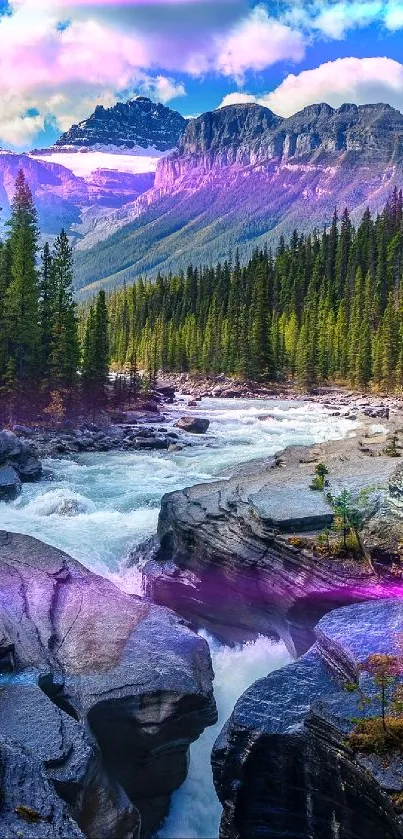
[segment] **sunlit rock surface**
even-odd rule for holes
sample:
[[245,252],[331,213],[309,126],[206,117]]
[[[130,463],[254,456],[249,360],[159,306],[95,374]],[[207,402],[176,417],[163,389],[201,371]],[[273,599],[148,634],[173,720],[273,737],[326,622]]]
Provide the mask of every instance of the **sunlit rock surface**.
[[372,701],[364,712],[361,707],[359,692],[349,692],[345,687],[348,682],[359,680],[359,664],[371,653],[396,653],[403,622],[403,604],[399,601],[381,601],[348,606],[334,611],[320,621],[316,629],[317,642],[312,649],[297,662],[254,683],[238,701],[232,714],[215,744],[212,759],[216,790],[224,808],[220,833],[221,839],[251,839],[265,837],[304,839],[319,837],[335,839],[396,839],[403,836],[403,821],[394,808],[389,794],[403,790],[403,763],[401,755],[391,760],[354,754],[346,743],[346,736],[354,726],[354,718],[379,713],[378,689],[368,677],[361,676],[361,685]]
[[0,736],[7,736],[17,746],[24,745],[41,763],[42,769],[70,810],[78,825],[93,839],[137,836],[141,815],[142,836],[154,831],[168,809],[171,794],[186,777],[188,747],[204,728],[217,720],[212,688],[212,669],[207,642],[192,633],[173,613],[121,592],[105,579],[95,576],[67,555],[32,538],[1,531],[0,536],[0,658],[5,672],[0,693]]
[[375,485],[373,504],[375,509],[379,499],[386,493],[388,481],[396,466],[395,460],[382,454],[383,443],[366,436],[364,446],[359,436],[353,439],[316,445],[310,449],[295,447],[286,450],[277,458],[245,466],[227,480],[193,487],[163,497],[158,531],[159,540],[142,549],[142,557],[150,557],[143,571],[148,593],[157,601],[172,608],[227,642],[248,640],[260,634],[283,638],[292,654],[305,652],[312,643],[312,631],[319,618],[332,608],[372,597],[395,595],[402,582],[395,576],[381,575],[368,563],[319,557],[303,547],[290,543],[289,539],[328,527],[334,517],[324,494],[309,489],[316,463],[325,462],[329,469],[329,489],[336,495],[343,487],[354,491]]

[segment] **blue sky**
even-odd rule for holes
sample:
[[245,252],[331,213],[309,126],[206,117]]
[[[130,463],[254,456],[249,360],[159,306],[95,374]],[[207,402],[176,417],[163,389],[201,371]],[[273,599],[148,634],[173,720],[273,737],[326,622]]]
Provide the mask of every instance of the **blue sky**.
[[107,106],[140,93],[166,103],[188,116],[238,101],[258,101],[284,116],[314,102],[327,101],[336,107],[346,101],[358,103],[385,101],[403,111],[403,0],[274,0],[259,3],[243,0],[176,0],[12,0],[0,4],[0,142],[3,147],[24,148],[47,145],[72,124],[87,117],[99,102]]

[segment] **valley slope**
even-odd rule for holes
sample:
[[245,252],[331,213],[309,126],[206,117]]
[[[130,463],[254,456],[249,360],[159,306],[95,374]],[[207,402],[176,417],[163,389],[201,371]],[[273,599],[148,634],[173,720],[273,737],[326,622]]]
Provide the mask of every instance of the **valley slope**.
[[263,106],[249,104],[231,106],[204,114],[188,123],[178,149],[158,163],[154,187],[136,199],[97,220],[79,241],[76,261],[78,282],[84,293],[100,285],[111,287],[147,274],[184,268],[191,261],[197,264],[224,259],[238,247],[242,258],[247,257],[256,245],[276,244],[281,234],[288,236],[296,226],[307,231],[329,223],[336,205],[341,211],[346,205],[358,217],[368,204],[374,212],[382,207],[394,186],[403,183],[403,114],[387,105],[343,105],[337,111],[325,104],[310,106],[290,118],[282,119]]

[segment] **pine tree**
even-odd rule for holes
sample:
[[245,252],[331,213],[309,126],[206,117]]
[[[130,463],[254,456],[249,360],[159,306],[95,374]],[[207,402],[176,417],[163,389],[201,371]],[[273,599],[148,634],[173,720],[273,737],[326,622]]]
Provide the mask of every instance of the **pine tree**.
[[31,405],[41,380],[41,350],[39,316],[39,293],[36,263],[38,237],[37,216],[31,193],[22,170],[17,176],[15,192],[11,207],[11,218],[9,224],[9,251],[11,267],[11,278],[4,294],[3,319],[7,348],[6,378],[8,391],[15,389],[20,399]]
[[79,359],[79,350],[77,322],[73,297],[73,254],[66,234],[63,229],[55,241],[52,256],[50,271],[53,299],[52,328],[50,358],[52,388],[73,388],[77,378]]
[[85,402],[91,407],[93,414],[98,410],[104,408],[107,402],[107,387],[109,379],[109,354],[108,321],[105,292],[101,290],[97,295],[96,304],[90,308],[85,331],[82,364],[82,374],[83,394]]

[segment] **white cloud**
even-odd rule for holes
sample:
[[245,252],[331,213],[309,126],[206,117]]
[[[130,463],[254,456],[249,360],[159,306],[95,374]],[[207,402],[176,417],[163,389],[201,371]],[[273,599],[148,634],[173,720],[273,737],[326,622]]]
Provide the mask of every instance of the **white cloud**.
[[219,106],[219,108],[231,105],[240,104],[256,103],[257,100],[255,96],[252,94],[245,93],[240,91],[236,91],[225,96]]
[[216,69],[224,75],[235,78],[241,81],[247,70],[259,71],[282,60],[300,61],[305,55],[305,45],[302,33],[281,22],[269,16],[264,6],[259,5],[254,8],[249,16],[236,25],[226,38],[221,41],[215,63]]
[[394,31],[403,27],[403,5],[402,0],[287,0],[283,7],[280,18],[285,23],[313,36],[321,34],[330,39],[341,40],[345,38],[349,30],[357,28],[364,28],[372,24],[376,24],[389,30]]
[[350,57],[328,62],[312,70],[304,71],[297,75],[291,74],[273,91],[257,98],[249,94],[230,94],[224,98],[220,107],[226,104],[233,104],[238,101],[254,101],[269,108],[276,114],[286,117],[292,115],[308,105],[326,102],[336,108],[345,103],[368,104],[383,102],[403,111],[403,65],[392,59],[385,57],[365,58],[361,59]]
[[400,2],[390,2],[387,7],[385,17],[385,24],[387,28],[391,31],[396,31],[403,28],[403,4]]
[[312,23],[313,27],[329,37],[335,39],[343,39],[349,29],[367,26],[375,21],[379,20],[382,15],[384,7],[384,3],[376,0],[368,0],[368,2],[361,2],[358,0],[352,0],[352,2],[337,2],[336,4],[325,7],[318,15],[313,18]]
[[155,79],[151,79],[140,85],[140,89],[143,93],[148,95],[155,100],[164,103],[168,102],[176,98],[187,95],[184,84],[180,82],[176,82],[172,79],[161,75],[158,75]]

